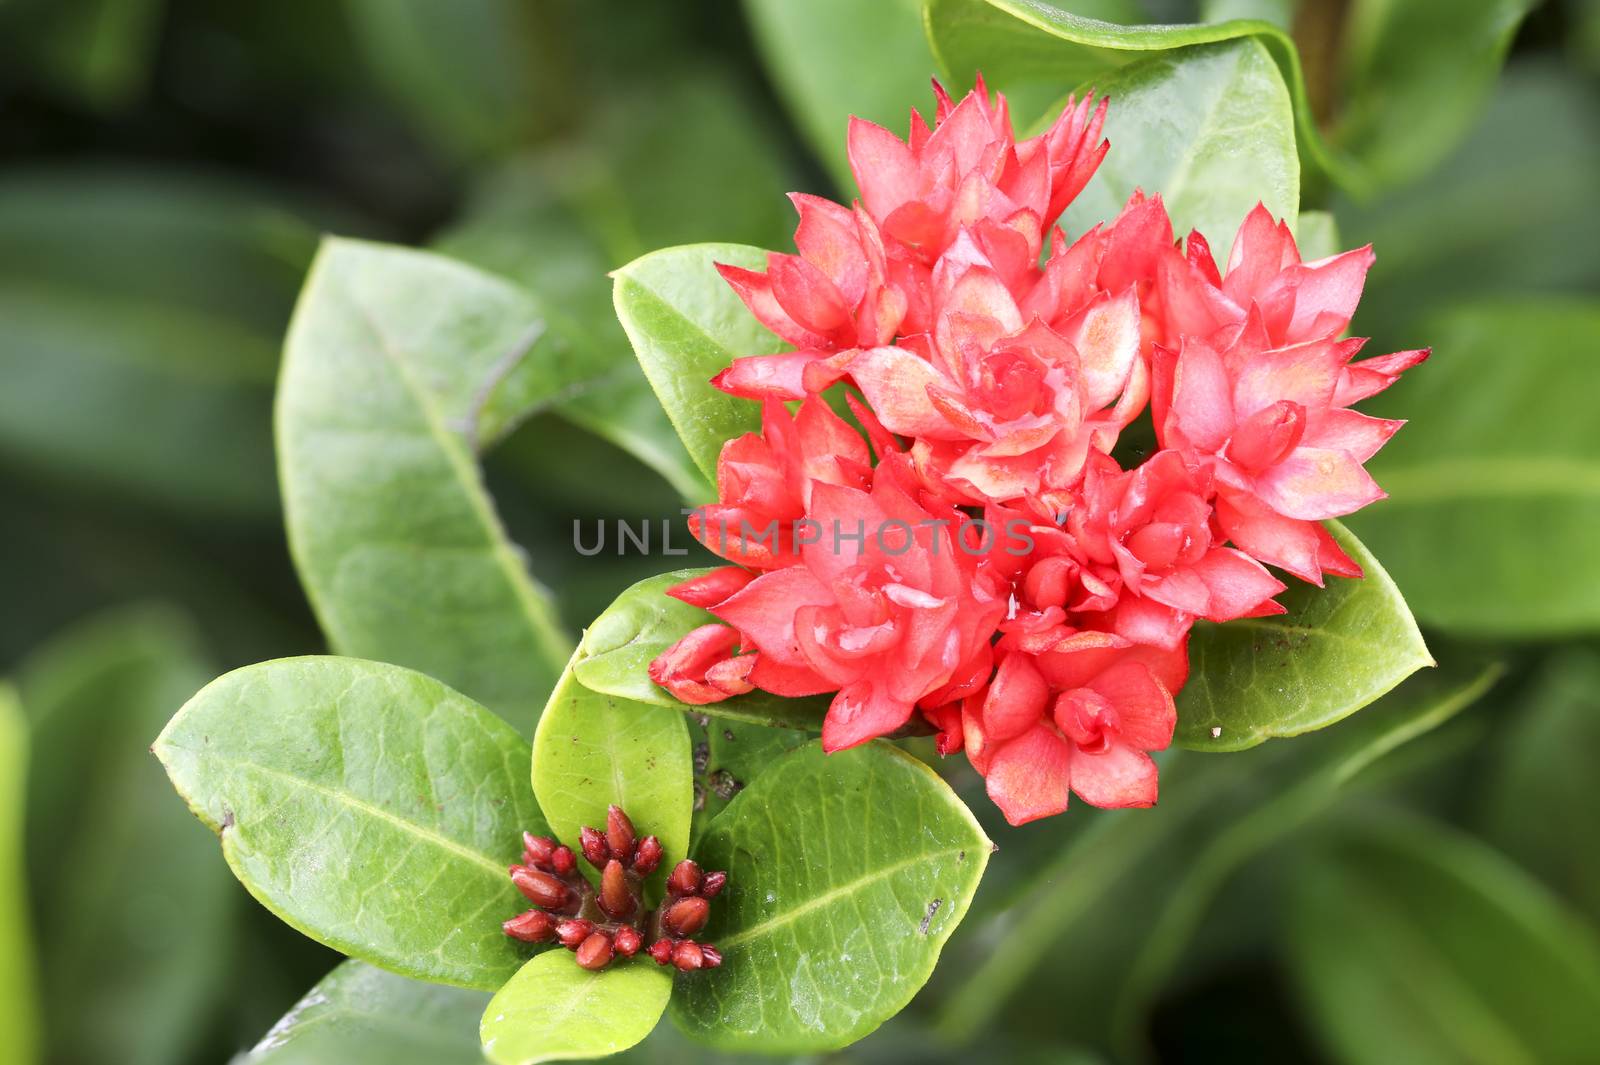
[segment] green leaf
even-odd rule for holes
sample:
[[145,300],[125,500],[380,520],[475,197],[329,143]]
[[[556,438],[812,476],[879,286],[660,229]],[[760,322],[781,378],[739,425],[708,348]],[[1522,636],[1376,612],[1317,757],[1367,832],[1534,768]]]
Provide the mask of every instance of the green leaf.
[[1258,202],[1293,224],[1298,209],[1300,186],[1291,104],[1278,69],[1260,42],[1248,39],[1171,51],[1121,69],[1098,86],[1115,101],[1108,114],[1105,133],[1115,147],[1063,217],[1069,232],[1082,232],[1104,220],[1115,218],[1135,189],[1162,194],[1178,234],[1195,228],[1210,237],[1222,259],[1241,221]]
[[[925,0],[924,14],[930,45],[943,70],[959,85],[968,85],[979,70],[991,86],[1005,91],[1025,114],[1025,107],[1041,108],[1074,88],[1103,83],[1112,70],[1150,55],[1190,46],[1252,38],[1262,44],[1278,67],[1292,100],[1300,153],[1308,168],[1329,175],[1348,188],[1364,192],[1371,181],[1356,163],[1331,149],[1323,139],[1309,101],[1296,47],[1286,31],[1266,21],[1236,20],[1218,24],[1123,26],[1073,14],[1040,0]],[[1114,141],[1113,157],[1130,146]]]
[[693,628],[718,620],[708,612],[665,595],[668,588],[710,570],[684,569],[647,579],[630,587],[587,628],[571,668],[580,683],[591,690],[629,700],[772,727],[820,731],[828,698],[786,698],[756,691],[718,703],[689,708],[651,680],[647,672],[650,662]]
[[38,1027],[34,986],[33,955],[23,862],[23,820],[28,751],[27,729],[11,687],[0,685],[0,1030],[5,1032],[9,1053],[15,1055],[16,1065],[28,1065],[35,1060],[38,1047]]
[[[778,0],[744,0],[744,12],[768,72],[813,152],[823,161],[840,190],[854,190],[855,182],[846,157],[847,122],[854,115],[902,133],[912,106],[929,113],[933,104],[928,82],[936,67],[922,32],[921,0],[881,0],[867,5],[846,0],[814,0],[804,5]],[[862,70],[872,70],[872,77],[857,76]]]
[[1562,817],[1560,812],[1600,809],[1600,781],[1593,771],[1593,755],[1600,747],[1600,655],[1589,648],[1570,648],[1550,656],[1527,688],[1516,695],[1505,733],[1496,746],[1498,764],[1483,798],[1483,821],[1488,839],[1596,922],[1600,922],[1600,825],[1590,816]]
[[578,682],[570,669],[561,677],[539,723],[534,741],[532,782],[540,806],[556,836],[578,851],[581,826],[604,827],[609,804],[621,805],[641,835],[658,835],[667,854],[656,880],[663,879],[670,864],[687,855],[693,802],[693,769],[687,728],[682,713],[591,691]]
[[19,469],[194,516],[261,517],[277,513],[271,472],[270,401],[277,349],[298,277],[314,250],[315,232],[278,199],[249,186],[127,168],[17,170],[0,181],[0,313],[8,324],[0,343],[0,370],[8,384],[0,393],[0,454]]
[[[29,656],[19,670],[19,688],[32,726],[33,754],[28,806],[29,871],[40,946],[40,974],[48,1043],[62,1058],[84,1061],[116,1060],[131,1065],[164,1065],[191,1057],[204,1043],[205,1023],[225,993],[236,959],[237,888],[215,857],[214,843],[175,801],[161,768],[148,756],[148,744],[173,711],[213,673],[186,618],[165,607],[120,608],[79,623]],[[126,876],[85,875],[85,869],[139,870]]]
[[1366,573],[1362,579],[1331,577],[1322,589],[1295,580],[1279,599],[1288,613],[1270,618],[1241,619],[1221,625],[1198,622],[1189,642],[1190,677],[1178,697],[1177,745],[1208,751],[1238,751],[1274,737],[1295,736],[1336,723],[1388,692],[1413,672],[1434,663],[1401,594],[1373,554],[1336,522],[1328,525],[1336,540]]
[[1600,429],[1582,384],[1593,377],[1587,347],[1600,332],[1600,303],[1530,300],[1521,302],[1482,302],[1429,320],[1420,328],[1438,354],[1368,405],[1372,415],[1409,418],[1409,425],[1369,464],[1372,474],[1390,495],[1351,523],[1385,560],[1423,621],[1454,632],[1479,636],[1540,637],[1600,629],[1600,563],[1593,550],[1593,532],[1600,517]]
[[1289,966],[1311,1021],[1335,1060],[1352,1065],[1395,1062],[1482,1065],[1583,1061],[1593,1053],[1593,1019],[1600,1008],[1600,954],[1592,928],[1581,923],[1535,882],[1488,847],[1438,824],[1400,820],[1391,812],[1380,823],[1373,818],[1295,878],[1287,937]]
[[553,683],[568,652],[550,603],[503,532],[473,459],[476,446],[499,435],[582,370],[582,361],[522,291],[461,264],[424,253],[345,240],[326,241],[309,275],[287,340],[276,412],[280,467],[291,547],[304,584],[334,650],[394,662],[437,676],[525,729]]
[[542,28],[530,9],[507,0],[459,0],[447,8],[417,0],[345,0],[353,36],[378,84],[410,115],[415,125],[448,155],[468,159],[502,153],[531,138],[540,123],[550,124],[555,105],[529,106],[529,100],[545,100],[557,86],[551,85],[539,47]]
[[484,1052],[494,1065],[530,1065],[543,1061],[594,1058],[624,1050],[642,1041],[657,1024],[673,991],[672,977],[643,956],[592,973],[578,967],[564,951],[551,951],[533,959],[494,997],[484,1013],[480,1031]]
[[477,1020],[490,1000],[488,994],[411,980],[356,961],[347,961],[333,970],[304,996],[250,1052],[232,1065],[482,1065],[483,1057],[476,1034]]
[[729,882],[702,937],[722,949],[724,965],[681,979],[672,1003],[672,1018],[686,1033],[715,1047],[777,1053],[819,1052],[843,1047],[868,1034],[903,1008],[929,977],[944,943],[967,911],[993,847],[970,812],[925,764],[882,741],[826,757],[817,744],[792,752],[769,766],[713,822],[695,851],[703,868],[728,870]]
[[85,0],[71,5],[22,1],[5,5],[0,26],[8,40],[29,42],[10,58],[31,69],[37,79],[70,101],[102,113],[124,112],[144,96],[154,63],[165,4],[162,0]]
[[786,152],[739,84],[722,70],[699,63],[661,70],[653,63],[647,78],[610,77],[580,136],[539,149],[493,172],[470,198],[466,216],[441,238],[440,249],[518,280],[550,306],[562,307],[580,325],[593,358],[594,375],[568,389],[556,407],[562,416],[620,446],[666,477],[685,499],[700,504],[716,495],[689,458],[638,365],[613,309],[608,270],[656,248],[710,237],[763,246],[787,244],[794,216],[783,193],[793,185],[779,169]]
[[1329,211],[1300,211],[1296,231],[1296,242],[1303,261],[1313,261],[1336,254],[1343,250],[1337,219]]
[[1537,0],[1359,0],[1353,4],[1339,36],[1340,98],[1330,137],[1343,148],[1361,159],[1375,180],[1389,186],[1421,177],[1447,155],[1470,129],[1489,96],[1518,26]]
[[351,659],[310,657],[263,663],[227,674],[198,693],[164,730],[153,748],[194,813],[221,835],[224,856],[242,883],[262,904],[303,933],[338,950],[407,976],[486,990],[495,989],[519,967],[527,953],[500,930],[500,923],[527,906],[505,873],[520,852],[520,832],[546,830],[524,776],[529,747],[506,723],[436,680],[400,667]]
[[708,382],[736,357],[774,352],[783,345],[757,321],[713,267],[719,262],[751,269],[764,268],[766,253],[757,248],[728,244],[699,244],[665,249],[639,258],[615,271],[614,308],[644,371],[690,455],[707,479],[715,483],[717,457],[725,441],[759,428],[759,405],[721,393]]
[[[1205,756],[1178,751],[1162,757],[1160,804],[1151,810],[1099,811],[1080,804],[1068,812],[1028,880],[1009,896],[1007,905],[971,922],[952,946],[940,986],[939,1033],[961,1045],[996,1026],[1013,1032],[1071,1038],[1116,1050],[1116,1061],[1141,1057],[1133,1043],[1149,1004],[1188,952],[1216,899],[1224,898],[1241,866],[1277,842],[1299,833],[1349,791],[1369,783],[1369,771],[1398,749],[1437,728],[1479,698],[1501,672],[1474,666],[1422,673],[1362,715],[1293,744],[1271,744],[1238,754]],[[1001,839],[1002,848],[1027,847],[1030,842],[1012,831]],[[1068,1001],[1057,993],[1065,985],[1076,989]],[[1089,970],[1096,980],[1072,982]],[[1072,833],[1063,845],[1059,829]]]

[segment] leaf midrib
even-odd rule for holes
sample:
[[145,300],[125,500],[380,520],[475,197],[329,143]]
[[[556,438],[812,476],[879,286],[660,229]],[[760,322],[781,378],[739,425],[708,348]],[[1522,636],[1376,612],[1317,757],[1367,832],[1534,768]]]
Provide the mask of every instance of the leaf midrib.
[[[505,876],[507,865],[482,852],[444,835],[437,830],[406,819],[348,791],[331,787],[274,767],[246,759],[236,758],[208,751],[204,755],[208,762],[221,763],[256,772],[331,799],[349,808],[386,822],[409,834],[469,861],[492,873],[497,879]],[[189,748],[175,748],[196,756],[202,753]]]
[[774,930],[788,925],[809,913],[825,907],[842,898],[847,898],[860,889],[881,880],[886,879],[910,867],[942,858],[964,853],[968,848],[963,846],[922,853],[874,871],[829,889],[782,913],[764,920],[740,932],[722,938],[719,945],[725,951],[765,935]]

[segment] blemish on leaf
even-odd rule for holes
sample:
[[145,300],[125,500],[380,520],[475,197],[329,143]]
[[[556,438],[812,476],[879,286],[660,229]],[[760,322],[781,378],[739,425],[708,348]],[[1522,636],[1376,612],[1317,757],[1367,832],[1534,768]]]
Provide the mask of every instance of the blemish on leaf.
[[943,898],[935,898],[929,904],[922,920],[919,925],[919,933],[923,935],[928,935],[932,920],[943,903]]
[[236,824],[235,812],[228,808],[224,808],[223,815],[220,824],[220,831],[225,832]]

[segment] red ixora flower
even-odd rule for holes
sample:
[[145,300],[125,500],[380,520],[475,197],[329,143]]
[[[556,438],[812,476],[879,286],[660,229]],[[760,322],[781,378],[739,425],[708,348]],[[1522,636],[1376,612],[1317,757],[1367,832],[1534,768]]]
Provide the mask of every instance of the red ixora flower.
[[[1303,263],[1288,226],[1259,206],[1244,219],[1223,272],[1198,231],[1178,242],[1161,196],[1135,192],[1117,217],[1070,239],[1053,224],[1100,164],[1106,101],[1072,101],[1044,135],[1017,143],[1005,100],[979,85],[957,104],[940,89],[932,126],[914,112],[908,140],[859,119],[849,125],[849,156],[862,196],[852,208],[798,196],[797,255],[771,255],[766,273],[722,268],[751,311],[796,351],[739,358],[714,383],[731,394],[763,400],[763,431],[727,443],[718,466],[719,501],[690,520],[698,538],[732,564],[679,585],[669,593],[713,615],[654,660],[649,675],[683,701],[705,705],[759,689],[785,697],[834,692],[822,740],[830,752],[900,731],[918,714],[937,731],[941,755],[963,750],[1012,824],[1062,812],[1072,794],[1097,807],[1149,806],[1158,794],[1154,753],[1172,742],[1191,626],[1283,612],[1273,566],[1310,582],[1362,573],[1320,523],[1383,497],[1362,466],[1402,424],[1351,410],[1428,355],[1416,350],[1353,362],[1363,341],[1344,339],[1373,258],[1369,247]],[[1157,447],[1134,462],[1118,440],[1148,410]],[[816,394],[840,384],[865,441]],[[980,513],[994,542],[973,532]]]
[[931,328],[928,287],[934,266],[963,232],[1005,267],[1009,278],[1035,277],[1045,232],[1093,175],[1110,144],[1100,139],[1106,101],[1072,100],[1049,130],[1022,143],[1015,140],[1004,96],[991,100],[980,78],[972,92],[956,105],[936,81],[936,120],[931,128],[913,109],[908,142],[865,120],[851,119],[848,153],[862,196],[852,209],[803,193],[790,196],[801,217],[794,237],[798,255],[769,254],[765,273],[723,264],[717,268],[757,318],[796,351],[739,358],[713,382],[724,391],[748,398],[798,399],[824,389],[844,375],[854,352],[889,345],[897,335],[915,335]]

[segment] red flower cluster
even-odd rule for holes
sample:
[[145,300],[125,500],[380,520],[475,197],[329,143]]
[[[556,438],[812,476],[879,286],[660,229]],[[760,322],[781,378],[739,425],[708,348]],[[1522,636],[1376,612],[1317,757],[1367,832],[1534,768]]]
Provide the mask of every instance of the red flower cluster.
[[[941,89],[932,129],[914,111],[908,143],[869,122],[851,120],[848,151],[862,197],[852,208],[798,195],[797,255],[770,254],[766,272],[720,268],[752,312],[795,350],[739,358],[713,382],[727,393],[764,402],[762,432],[727,442],[718,464],[719,501],[691,518],[692,533],[732,565],[672,590],[722,620],[693,631],[652,663],[651,677],[688,703],[707,704],[757,688],[788,697],[835,691],[822,739],[831,752],[903,729],[918,714],[938,730],[941,753],[964,750],[1012,824],[1064,811],[1070,792],[1098,807],[1148,806],[1157,798],[1154,752],[1172,741],[1191,625],[1283,612],[1273,598],[1285,587],[1262,563],[1320,585],[1324,575],[1361,576],[1319,523],[1383,497],[1362,466],[1400,426],[1349,410],[1427,355],[1415,350],[1352,363],[1363,342],[1343,339],[1373,257],[1369,248],[1303,263],[1288,228],[1258,206],[1242,225],[1223,273],[1199,232],[1178,243],[1160,198],[1136,193],[1119,217],[1070,242],[1053,223],[1093,174],[1109,145],[1099,138],[1107,103],[1073,102],[1045,134],[1017,143],[1002,96],[991,101],[982,84],[957,105]],[[1148,409],[1158,450],[1128,470],[1113,457],[1120,434]],[[839,381],[865,440],[818,395]]]

